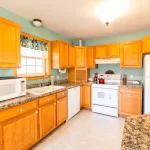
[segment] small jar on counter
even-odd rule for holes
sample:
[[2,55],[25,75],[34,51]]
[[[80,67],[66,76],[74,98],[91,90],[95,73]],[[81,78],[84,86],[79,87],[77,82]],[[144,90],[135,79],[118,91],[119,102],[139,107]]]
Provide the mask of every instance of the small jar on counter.
[[127,76],[125,75],[123,75],[122,82],[123,85],[126,85],[127,83]]

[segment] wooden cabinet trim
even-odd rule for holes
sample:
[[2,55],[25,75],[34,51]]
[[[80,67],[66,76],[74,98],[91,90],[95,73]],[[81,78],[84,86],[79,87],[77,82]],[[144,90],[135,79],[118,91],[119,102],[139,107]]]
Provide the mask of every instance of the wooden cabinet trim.
[[57,99],[60,99],[67,96],[68,93],[67,90],[65,90],[60,92],[59,92],[55,95],[57,95]]

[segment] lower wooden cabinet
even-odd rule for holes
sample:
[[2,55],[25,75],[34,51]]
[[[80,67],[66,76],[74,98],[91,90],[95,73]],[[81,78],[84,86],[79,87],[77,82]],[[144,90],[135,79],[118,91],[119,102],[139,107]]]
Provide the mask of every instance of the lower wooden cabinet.
[[52,103],[46,105],[39,108],[39,117],[40,133],[40,139],[44,137],[45,136],[56,127],[56,102],[52,102]]
[[142,89],[140,88],[120,88],[119,99],[119,114],[122,115],[138,115],[142,114]]
[[68,106],[67,89],[56,94],[49,95],[33,101],[23,104],[1,111],[0,112],[0,150],[26,150],[30,148],[36,143],[44,137],[50,132],[66,120],[67,120],[68,116]]
[[67,97],[63,97],[65,98],[62,98],[58,100],[57,101],[57,126],[64,122],[66,119],[67,121],[68,115],[68,101]]
[[83,108],[83,107],[86,108],[91,109],[91,85],[90,84],[87,84],[80,86],[80,100],[81,104],[80,102],[80,107]]
[[38,132],[37,127],[38,123],[37,122],[38,116],[37,111],[33,111],[29,113],[20,117],[18,117],[7,122],[1,124],[0,127],[1,132],[0,135],[0,145],[1,145],[0,149],[3,150],[26,150],[30,148],[31,146],[37,142],[37,134]]

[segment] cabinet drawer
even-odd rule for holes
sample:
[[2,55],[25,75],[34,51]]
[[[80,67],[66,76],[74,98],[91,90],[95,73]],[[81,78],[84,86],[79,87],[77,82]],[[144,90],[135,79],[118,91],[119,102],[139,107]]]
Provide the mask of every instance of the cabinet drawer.
[[43,105],[47,104],[56,100],[56,94],[54,94],[52,95],[46,96],[39,99],[39,104],[40,106]]
[[36,109],[37,105],[37,100],[34,100],[34,101],[23,104],[12,108],[10,108],[0,112],[0,122],[10,119],[17,116],[28,112],[29,111]]
[[59,99],[67,96],[67,90],[63,91],[62,91],[58,93],[57,94],[57,99]]
[[123,93],[139,93],[140,95],[141,89],[142,88],[120,88],[120,92]]

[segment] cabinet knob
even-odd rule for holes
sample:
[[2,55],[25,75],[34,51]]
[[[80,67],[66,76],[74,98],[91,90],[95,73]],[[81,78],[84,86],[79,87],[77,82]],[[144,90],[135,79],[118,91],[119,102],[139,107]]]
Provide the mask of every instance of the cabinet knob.
[[60,101],[56,102],[59,103],[59,102]]
[[24,109],[20,108],[20,112],[24,111],[22,110]]
[[64,92],[62,95],[64,96]]
[[53,104],[56,105],[56,103]]
[[50,98],[48,98],[48,101],[50,101]]
[[38,111],[34,112],[37,114],[38,114]]

